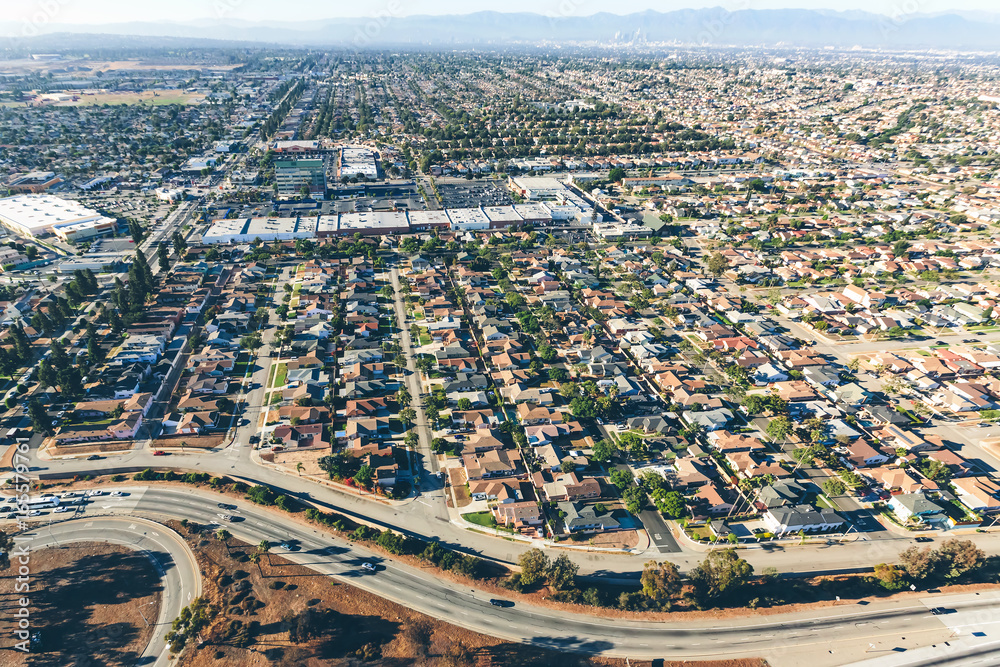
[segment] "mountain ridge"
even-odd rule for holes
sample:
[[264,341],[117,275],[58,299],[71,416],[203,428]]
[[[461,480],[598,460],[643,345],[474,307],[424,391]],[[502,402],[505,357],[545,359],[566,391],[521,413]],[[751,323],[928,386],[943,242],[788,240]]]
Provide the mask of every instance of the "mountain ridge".
[[[995,31],[1000,15],[957,12],[890,17],[858,11],[793,9],[729,11],[719,7],[707,9],[684,9],[667,12],[651,11],[622,15],[604,12],[582,17],[484,11],[465,14],[331,19],[256,22],[238,19],[197,19],[185,22],[134,22],[82,25],[52,23],[40,26],[0,22],[0,32],[26,43],[54,33],[184,38],[259,43],[303,47],[456,46],[493,46],[507,44],[610,44],[665,43],[684,45],[814,47],[973,50],[1000,51],[1000,38]],[[37,30],[39,37],[22,37]]]

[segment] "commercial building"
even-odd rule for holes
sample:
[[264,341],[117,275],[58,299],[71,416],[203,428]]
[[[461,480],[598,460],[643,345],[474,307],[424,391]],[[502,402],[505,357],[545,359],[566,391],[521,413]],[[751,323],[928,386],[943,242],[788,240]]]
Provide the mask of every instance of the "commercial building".
[[0,224],[19,235],[30,238],[35,238],[54,235],[66,242],[71,242],[105,234],[112,234],[116,229],[116,221],[75,202],[44,194],[22,194],[0,200]]
[[276,157],[273,161],[275,181],[279,197],[296,197],[303,194],[303,187],[307,188],[310,197],[321,199],[326,197],[326,168],[324,158],[318,155],[306,157]]
[[451,221],[446,211],[438,210],[440,211],[410,211],[408,215],[411,231],[427,231],[433,229],[449,229],[451,225]]
[[561,179],[550,177],[509,177],[509,187],[532,203],[542,204],[548,209],[553,220],[576,220],[580,222],[588,222],[593,212],[593,206],[571,189]]
[[343,147],[341,150],[339,175],[343,178],[363,177],[369,180],[377,180],[379,176],[378,171],[378,162],[376,154],[367,148],[355,147]]
[[13,177],[6,185],[7,189],[14,193],[41,193],[53,186],[63,182],[64,181],[53,172],[36,171]]
[[517,227],[523,224],[524,220],[517,212],[513,206],[489,206],[482,209],[489,219],[491,229],[513,227]]
[[202,243],[209,244],[249,243],[257,239],[266,242],[316,238],[317,229],[317,217],[302,218],[260,218],[226,219],[215,220],[212,225],[202,238]]
[[319,141],[313,140],[308,141],[304,140],[299,141],[293,140],[275,141],[273,144],[273,150],[277,153],[314,153],[320,149],[320,145]]
[[452,230],[471,231],[485,230],[490,228],[490,219],[482,209],[478,208],[459,208],[446,210],[451,221],[451,226]]
[[340,213],[338,236],[350,236],[356,233],[367,235],[392,235],[409,233],[410,227],[406,212],[390,212],[371,211],[367,212]]

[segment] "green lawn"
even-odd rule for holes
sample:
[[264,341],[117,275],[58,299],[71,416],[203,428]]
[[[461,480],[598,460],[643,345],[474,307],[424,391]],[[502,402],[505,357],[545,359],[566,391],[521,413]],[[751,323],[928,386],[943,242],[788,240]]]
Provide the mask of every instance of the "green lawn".
[[283,363],[278,364],[276,369],[273,387],[282,387],[286,384],[287,378],[287,365]]
[[491,512],[487,511],[475,512],[462,514],[463,518],[470,522],[484,527],[491,528],[495,527],[495,521]]
[[432,340],[430,336],[426,334],[421,334],[419,338],[419,344],[422,346],[430,344]]

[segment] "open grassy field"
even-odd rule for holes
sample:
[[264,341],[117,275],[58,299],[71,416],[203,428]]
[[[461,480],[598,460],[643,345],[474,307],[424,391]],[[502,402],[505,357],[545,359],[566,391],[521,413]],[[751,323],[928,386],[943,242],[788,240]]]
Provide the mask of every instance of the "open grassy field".
[[92,94],[81,94],[78,101],[62,102],[56,103],[56,106],[93,106],[106,104],[113,105],[147,104],[155,106],[177,104],[181,105],[198,104],[204,99],[204,95],[193,93],[188,93],[182,90],[171,90],[132,92],[104,92]]

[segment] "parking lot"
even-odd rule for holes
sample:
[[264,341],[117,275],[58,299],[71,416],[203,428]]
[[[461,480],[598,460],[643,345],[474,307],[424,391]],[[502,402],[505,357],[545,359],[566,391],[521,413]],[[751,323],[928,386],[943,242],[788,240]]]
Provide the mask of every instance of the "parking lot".
[[444,208],[475,208],[481,206],[504,206],[513,204],[510,194],[504,189],[490,183],[444,183],[437,181],[437,188]]

